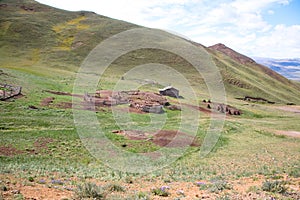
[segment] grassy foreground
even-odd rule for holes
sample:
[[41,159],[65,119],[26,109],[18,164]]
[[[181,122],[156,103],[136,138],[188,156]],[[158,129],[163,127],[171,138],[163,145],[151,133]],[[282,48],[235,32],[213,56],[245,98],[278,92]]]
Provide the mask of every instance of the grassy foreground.
[[[221,136],[216,146],[210,154],[204,158],[200,158],[200,147],[190,147],[185,154],[173,163],[168,164],[165,168],[145,174],[127,173],[111,169],[102,161],[95,158],[88,152],[78,135],[73,120],[72,110],[58,107],[59,103],[71,101],[71,97],[46,93],[44,89],[63,91],[71,91],[70,86],[56,83],[61,80],[45,76],[41,79],[39,75],[7,69],[2,69],[5,75],[1,77],[19,85],[29,83],[31,87],[24,88],[24,97],[0,103],[1,111],[1,138],[0,147],[1,151],[0,164],[2,194],[3,198],[8,199],[33,197],[38,196],[44,200],[48,197],[33,192],[35,187],[49,195],[53,193],[58,195],[48,199],[78,198],[82,195],[88,196],[90,190],[105,196],[109,199],[156,199],[166,195],[165,199],[196,199],[205,196],[212,199],[237,198],[240,194],[240,200],[251,194],[258,198],[275,197],[286,199],[295,199],[299,197],[300,155],[300,142],[299,138],[282,135],[277,135],[278,131],[300,131],[299,114],[285,110],[291,108],[300,109],[296,106],[274,105],[255,103],[247,103],[237,100],[230,100],[229,104],[234,105],[243,111],[242,116],[227,116]],[[110,131],[117,129],[112,112],[107,107],[96,113],[107,136],[117,147],[127,143],[129,152],[151,152],[161,148],[152,143],[130,140],[122,136],[117,136]],[[200,113],[200,126],[196,136],[202,142],[211,118],[205,113]],[[165,129],[175,129],[181,111],[174,111],[166,110],[168,119]],[[142,126],[149,123],[149,116],[145,114],[131,113],[131,117],[136,124]],[[41,102],[49,97],[54,97],[54,103],[42,107]],[[17,190],[21,194],[13,194],[9,191]],[[162,185],[171,188],[161,191]],[[38,109],[30,109],[33,105]],[[93,183],[97,185],[88,185]]]

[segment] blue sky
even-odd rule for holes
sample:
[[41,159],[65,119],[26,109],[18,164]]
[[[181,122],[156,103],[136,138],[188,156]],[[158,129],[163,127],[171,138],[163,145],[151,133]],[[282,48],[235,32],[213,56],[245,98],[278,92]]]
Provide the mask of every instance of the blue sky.
[[300,0],[205,0],[129,0],[125,1],[121,0],[86,0],[82,1],[64,0],[38,0],[39,2],[59,8],[73,11],[84,10],[93,11],[99,14],[153,28],[158,28],[171,31],[176,32],[204,45],[209,46],[218,43],[222,43],[242,53],[252,57],[293,58],[300,58]]
[[300,13],[299,15],[300,9],[300,0],[293,0],[287,5],[283,6],[277,5],[279,4],[272,6],[274,7],[269,10],[272,10],[271,13],[275,12],[273,14],[267,13],[269,12],[264,13],[263,17],[264,17],[266,21],[273,25],[280,24],[285,24],[290,26],[291,25],[300,24]]

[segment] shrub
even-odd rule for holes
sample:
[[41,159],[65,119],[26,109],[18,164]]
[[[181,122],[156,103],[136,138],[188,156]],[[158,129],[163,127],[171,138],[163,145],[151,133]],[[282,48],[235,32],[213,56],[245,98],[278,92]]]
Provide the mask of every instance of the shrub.
[[34,178],[33,177],[29,177],[28,180],[30,182],[34,182]]
[[289,171],[288,175],[289,173],[289,176],[291,176],[295,178],[299,178],[300,176],[300,168],[294,168],[296,169],[291,169],[293,170]]
[[113,192],[115,191],[116,192],[125,192],[125,188],[122,186],[118,184],[114,183],[111,183],[113,184],[108,184],[110,185],[106,186],[106,190]]
[[24,200],[25,199],[23,195],[21,194],[17,194],[15,195],[14,196],[14,200]]
[[217,200],[230,200],[231,198],[227,195],[219,197],[218,196]]
[[201,190],[205,190],[209,187],[208,186],[206,183],[202,182],[196,182],[196,184],[199,188]]
[[75,193],[75,194],[78,199],[91,198],[98,200],[100,200],[105,199],[108,193],[100,186],[97,186],[96,184],[88,182],[81,185],[78,185],[77,189]]
[[209,187],[209,191],[212,192],[216,193],[224,190],[229,189],[229,190],[232,189],[231,185],[229,185],[226,181],[220,180],[219,180],[215,182]]
[[139,192],[135,195],[135,199],[138,200],[150,200],[150,198],[146,193],[142,192]]
[[254,193],[258,193],[260,190],[260,188],[256,186],[250,186],[247,191],[247,193],[253,192]]
[[5,185],[1,185],[0,188],[1,191],[8,191],[8,189]]
[[133,182],[133,178],[131,176],[127,176],[125,179],[125,182],[129,184],[132,184]]
[[170,194],[167,190],[170,188],[167,186],[163,186],[159,188],[155,188],[150,191],[155,195],[165,197],[169,196]]
[[285,182],[283,181],[277,181],[277,180],[272,182],[270,181],[265,181],[262,186],[262,190],[265,191],[275,193],[281,193],[281,194],[286,192],[287,191],[287,187],[285,187]]

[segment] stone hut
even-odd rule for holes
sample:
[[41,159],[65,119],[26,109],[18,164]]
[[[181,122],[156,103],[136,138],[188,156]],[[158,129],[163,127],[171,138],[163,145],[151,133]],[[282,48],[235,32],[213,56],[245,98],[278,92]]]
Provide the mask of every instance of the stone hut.
[[179,96],[179,90],[171,86],[168,86],[164,88],[159,90],[159,92],[161,95],[173,97],[178,98]]
[[164,113],[163,106],[161,105],[146,105],[142,107],[142,111],[150,113],[154,113],[159,114]]

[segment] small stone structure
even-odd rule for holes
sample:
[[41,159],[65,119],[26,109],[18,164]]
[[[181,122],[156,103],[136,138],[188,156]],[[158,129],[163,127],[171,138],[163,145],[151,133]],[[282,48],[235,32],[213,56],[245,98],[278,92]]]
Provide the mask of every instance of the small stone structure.
[[92,94],[86,93],[84,95],[84,101],[87,103],[91,103],[95,105],[96,106],[114,106],[124,104],[129,104],[130,107],[143,112],[160,114],[164,112],[164,111],[163,107],[169,105],[169,103],[165,97],[159,94],[151,92],[142,92],[138,90],[135,90],[131,91],[96,91],[95,95],[90,95]]
[[0,100],[6,100],[10,98],[14,97],[21,94],[22,87],[18,86],[14,86],[7,84],[0,84]]
[[164,112],[163,107],[162,105],[145,105],[142,107],[142,111],[150,113],[154,113],[159,114]]

